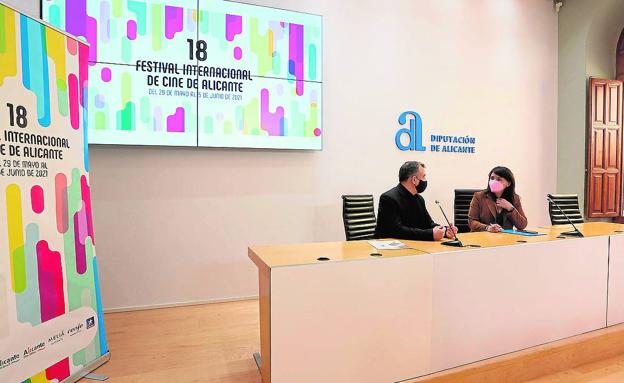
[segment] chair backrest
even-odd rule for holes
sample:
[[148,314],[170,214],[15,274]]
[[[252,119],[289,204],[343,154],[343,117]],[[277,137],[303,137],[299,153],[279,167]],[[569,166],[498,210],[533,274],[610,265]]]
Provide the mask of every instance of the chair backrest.
[[454,225],[458,228],[458,232],[461,233],[469,232],[470,230],[468,223],[468,213],[471,201],[475,192],[483,190],[481,189],[455,189],[454,204]]
[[[552,194],[552,200],[557,203],[573,223],[584,223],[584,218],[580,211],[578,198],[578,194]],[[558,208],[549,201],[549,214],[552,225],[568,224],[568,221]]]
[[346,239],[348,241],[370,239],[374,238],[376,223],[376,219],[374,209],[373,195],[343,195],[343,217]]

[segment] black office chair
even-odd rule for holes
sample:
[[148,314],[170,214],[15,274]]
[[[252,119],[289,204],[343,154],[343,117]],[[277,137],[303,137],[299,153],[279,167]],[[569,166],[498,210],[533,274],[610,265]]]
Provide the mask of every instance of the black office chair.
[[[578,194],[552,194],[552,200],[559,205],[559,206],[570,219],[574,223],[584,223],[584,219],[579,207]],[[554,225],[568,224],[568,221],[558,208],[549,201],[549,213],[551,224]]]
[[458,232],[461,233],[469,232],[470,230],[468,223],[468,214],[471,201],[475,192],[483,190],[481,189],[455,189],[454,204],[454,225],[458,228]]
[[376,225],[376,219],[374,209],[374,201],[372,195],[343,195],[343,217],[346,239],[347,241],[356,240],[373,239]]

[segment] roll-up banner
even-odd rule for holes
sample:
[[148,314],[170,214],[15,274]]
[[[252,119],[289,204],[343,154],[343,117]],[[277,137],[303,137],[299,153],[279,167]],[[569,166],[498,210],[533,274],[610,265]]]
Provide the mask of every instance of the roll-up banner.
[[0,382],[17,382],[38,383],[74,381],[109,358],[104,328],[96,258],[90,193],[87,134],[88,45],[35,19],[0,3],[0,194],[3,198],[0,202]]

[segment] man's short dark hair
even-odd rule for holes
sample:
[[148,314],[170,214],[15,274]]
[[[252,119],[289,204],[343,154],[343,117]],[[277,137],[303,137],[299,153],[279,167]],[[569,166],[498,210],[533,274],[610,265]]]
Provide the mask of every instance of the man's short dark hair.
[[421,166],[424,168],[426,166],[422,163],[417,161],[406,161],[401,167],[399,171],[399,181],[401,182],[406,181],[410,177],[418,172]]

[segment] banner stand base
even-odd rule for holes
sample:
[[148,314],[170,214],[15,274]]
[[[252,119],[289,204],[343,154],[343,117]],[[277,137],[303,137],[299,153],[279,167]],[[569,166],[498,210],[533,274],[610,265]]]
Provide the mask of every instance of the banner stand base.
[[257,366],[258,370],[262,369],[261,368],[261,358],[260,353],[256,352],[257,353],[253,353],[253,357]]
[[92,373],[90,373],[86,375],[82,378],[89,380],[104,381],[108,380],[108,376]]
[[[81,370],[61,382],[64,383],[73,383],[83,378],[99,380],[94,378],[89,377],[88,375],[103,377],[104,376],[97,374],[90,374],[91,372],[110,360],[110,352],[107,353],[96,359],[87,365]],[[109,379],[105,376],[103,380]]]

